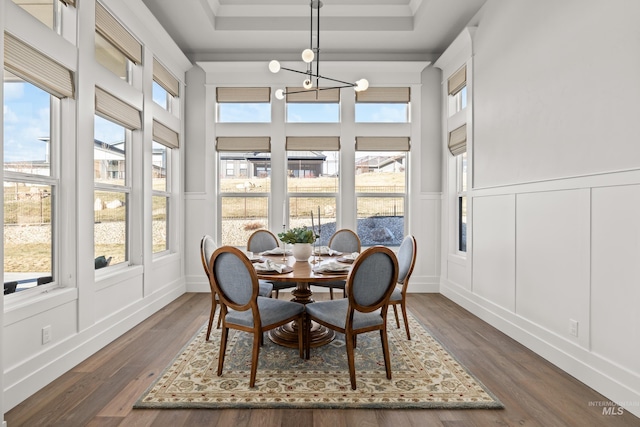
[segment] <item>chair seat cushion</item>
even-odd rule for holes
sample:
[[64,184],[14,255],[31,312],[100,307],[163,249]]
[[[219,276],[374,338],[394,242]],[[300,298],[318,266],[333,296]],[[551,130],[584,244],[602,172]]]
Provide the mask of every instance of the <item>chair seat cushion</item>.
[[393,290],[393,291],[390,298],[390,302],[395,301],[402,301],[402,292],[401,288],[397,287]]
[[273,283],[263,280],[259,280],[259,296],[261,296],[265,297],[270,295],[273,289],[274,288]]
[[[338,300],[322,301],[306,305],[306,311],[309,315],[318,320],[323,322],[340,328],[345,329],[346,323],[347,312],[349,305],[348,299],[340,299]],[[372,326],[378,326],[382,324],[382,319],[380,309],[369,313],[365,313],[354,311],[353,329],[355,330]]]
[[344,289],[346,285],[346,281],[331,281],[327,282],[313,282],[309,285],[323,287],[328,287]]
[[[261,325],[263,327],[277,323],[300,314],[304,311],[304,305],[299,303],[294,302],[263,297],[258,297],[257,300],[260,313]],[[241,311],[237,311],[229,310],[225,318],[227,323],[248,327],[253,327],[253,315],[251,310]]]

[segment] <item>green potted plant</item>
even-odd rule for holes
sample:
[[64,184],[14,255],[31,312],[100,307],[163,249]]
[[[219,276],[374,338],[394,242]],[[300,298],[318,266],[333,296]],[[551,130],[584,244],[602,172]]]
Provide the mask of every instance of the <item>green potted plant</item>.
[[316,239],[315,233],[306,227],[297,227],[278,234],[279,239],[286,244],[292,244],[293,248],[292,252],[296,261],[308,261],[308,260],[312,253],[312,245]]

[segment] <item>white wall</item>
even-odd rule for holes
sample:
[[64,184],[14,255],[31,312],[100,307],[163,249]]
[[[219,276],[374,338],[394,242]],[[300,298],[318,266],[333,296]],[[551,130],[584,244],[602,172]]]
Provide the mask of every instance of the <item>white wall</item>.
[[[59,198],[61,219],[57,222],[62,230],[59,245],[58,287],[41,294],[17,295],[0,299],[3,304],[0,334],[2,353],[0,363],[2,394],[0,401],[4,413],[185,292],[182,230],[176,230],[182,223],[183,158],[177,153],[172,166],[175,203],[170,213],[175,222],[170,238],[171,253],[160,257],[152,257],[149,235],[151,228],[150,178],[145,175],[149,168],[144,166],[143,159],[150,160],[151,146],[151,77],[150,65],[154,56],[180,80],[184,83],[184,72],[192,66],[139,0],[107,0],[103,2],[144,45],[144,62],[150,66],[135,75],[138,80],[132,87],[113,76],[94,61],[94,2],[86,0],[79,2],[78,8],[64,8],[65,17],[71,17],[63,38],[57,36],[9,0],[0,0],[1,28],[9,31],[73,70],[76,77],[76,96],[74,100],[63,100],[62,149],[63,165],[60,175]],[[134,191],[145,196],[148,200],[133,199],[132,218],[131,265],[95,272],[93,264],[93,145],[84,142],[94,140],[94,88],[97,83],[138,108],[145,109],[143,130],[134,134],[134,158],[138,161],[133,168]],[[42,345],[42,327],[51,325],[52,340]],[[182,131],[184,126],[174,119]]]
[[[472,138],[473,176],[469,263],[465,265],[470,282],[443,271],[442,293],[480,316],[636,415],[640,415],[640,287],[637,282],[640,272],[640,145],[633,125],[638,117],[640,50],[640,3],[634,0],[511,1],[490,0],[485,6],[473,40],[473,131]],[[444,243],[442,257],[452,256],[448,241]],[[577,321],[577,336],[569,332],[571,321]],[[443,216],[452,215],[444,203]]]

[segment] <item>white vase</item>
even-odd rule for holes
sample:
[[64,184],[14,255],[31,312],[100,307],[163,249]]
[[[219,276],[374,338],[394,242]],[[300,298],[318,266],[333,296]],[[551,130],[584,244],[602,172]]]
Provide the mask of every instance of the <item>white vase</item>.
[[302,262],[306,262],[312,254],[312,243],[294,243],[293,246],[292,253],[296,261]]

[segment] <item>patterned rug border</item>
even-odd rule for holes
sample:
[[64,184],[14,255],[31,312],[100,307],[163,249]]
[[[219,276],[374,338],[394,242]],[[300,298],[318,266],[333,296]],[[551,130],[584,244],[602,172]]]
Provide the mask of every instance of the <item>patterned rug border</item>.
[[[472,402],[456,401],[431,401],[427,400],[416,402],[410,400],[398,402],[374,402],[363,400],[356,402],[351,401],[339,402],[326,402],[316,401],[294,402],[280,401],[276,402],[244,401],[225,402],[213,401],[208,402],[180,401],[144,402],[145,398],[151,393],[156,385],[173,369],[175,364],[184,354],[190,345],[206,330],[207,324],[203,324],[185,344],[162,372],[154,380],[135,403],[133,409],[504,409],[502,402],[464,365],[457,358],[414,314],[407,310],[409,319],[418,324],[428,336],[436,342],[448,356],[493,400]],[[348,389],[345,394],[354,394],[360,391]],[[395,322],[394,314],[390,312],[389,321]],[[404,334],[404,329],[400,318],[401,330]],[[230,335],[229,347],[232,347],[232,340]],[[218,330],[213,330],[212,339],[214,335]],[[260,377],[260,367],[257,375]],[[225,371],[228,366],[225,362]],[[358,372],[356,376],[363,373]]]

